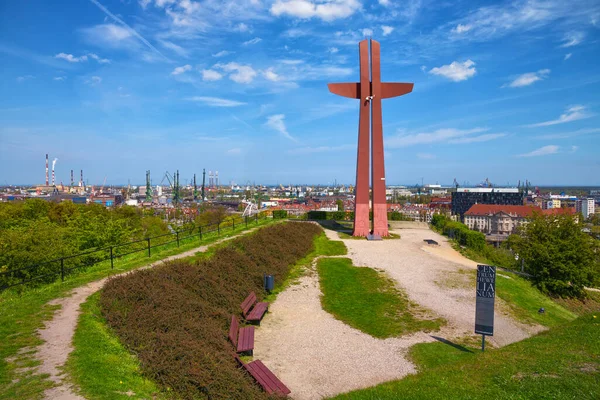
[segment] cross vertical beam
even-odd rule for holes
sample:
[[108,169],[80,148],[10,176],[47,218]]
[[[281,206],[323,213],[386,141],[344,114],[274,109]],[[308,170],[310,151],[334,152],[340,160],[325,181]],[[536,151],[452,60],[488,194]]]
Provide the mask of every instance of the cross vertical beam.
[[[384,155],[382,116],[382,99],[400,96],[411,92],[413,88],[413,83],[382,83],[380,67],[380,46],[378,42],[373,40],[363,40],[359,44],[360,83],[331,83],[327,86],[332,93],[348,98],[359,99],[360,103],[355,198],[355,205],[354,236],[366,236],[370,233],[380,236],[388,236]],[[371,230],[369,219],[369,149],[371,154],[371,175],[373,214],[373,229]]]
[[356,184],[355,195],[355,219],[353,236],[366,236],[370,233],[369,210],[369,134],[370,104],[365,98],[370,92],[369,46],[367,40],[362,40],[359,45],[360,78],[359,95],[361,99],[360,103],[357,157]]

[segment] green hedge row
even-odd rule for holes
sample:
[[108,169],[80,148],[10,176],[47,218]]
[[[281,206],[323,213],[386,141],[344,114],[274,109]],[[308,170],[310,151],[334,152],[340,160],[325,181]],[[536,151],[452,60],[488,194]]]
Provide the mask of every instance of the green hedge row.
[[470,230],[467,226],[459,222],[450,220],[449,218],[443,215],[437,214],[432,217],[431,224],[434,226],[444,234],[451,238],[456,239],[458,243],[471,249],[478,251],[483,251],[486,245],[485,235],[482,233]]
[[[307,220],[333,220],[337,221],[350,220],[350,221],[354,219],[354,211],[309,211],[307,214]],[[388,212],[388,220],[395,221],[413,221],[413,219],[400,212],[394,211],[392,212]],[[373,216],[372,210],[370,213],[370,220]]]
[[100,302],[104,317],[130,351],[138,356],[144,375],[175,394],[174,398],[193,399],[206,397],[206,390],[212,399],[270,399],[236,364],[232,355],[233,348],[226,338],[232,313],[240,317],[240,304],[252,290],[261,299],[265,294],[263,287],[263,273],[273,274],[277,283],[283,282],[291,266],[312,251],[315,236],[323,232],[317,224],[289,222],[261,229],[253,234],[229,241],[226,246],[218,249],[213,256],[193,264],[179,260],[150,269],[111,279],[102,291]]

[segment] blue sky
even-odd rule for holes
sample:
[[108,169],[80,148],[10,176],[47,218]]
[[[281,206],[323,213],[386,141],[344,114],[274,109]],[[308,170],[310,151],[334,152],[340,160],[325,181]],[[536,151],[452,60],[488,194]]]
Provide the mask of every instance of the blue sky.
[[218,170],[222,182],[313,183],[354,182],[356,155],[358,102],[328,93],[327,82],[358,81],[358,41],[369,36],[381,42],[383,81],[415,82],[413,93],[383,102],[387,184],[451,183],[453,179],[474,184],[488,178],[497,185],[528,179],[534,184],[600,184],[600,4],[597,0],[478,2],[473,1],[381,0],[94,0],[62,1],[33,0],[1,2],[0,11],[0,183],[43,183],[45,153],[58,160],[56,166],[57,181],[69,182],[69,171],[83,169],[89,182],[142,183],[148,168],[156,185],[167,171],[180,170],[182,183],[203,170]]

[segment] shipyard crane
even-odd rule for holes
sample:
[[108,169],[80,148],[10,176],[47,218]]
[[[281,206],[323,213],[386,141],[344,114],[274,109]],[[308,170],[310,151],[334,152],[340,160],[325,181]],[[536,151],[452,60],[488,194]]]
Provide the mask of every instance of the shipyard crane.
[[173,184],[171,178],[171,177],[168,171],[166,171],[165,174],[162,179],[160,185],[162,186],[163,183],[165,179],[166,178],[169,183],[169,185],[172,189],[173,188]]
[[105,175],[102,186],[100,190],[100,193],[103,193],[105,184],[106,182],[107,177]]
[[454,178],[453,184],[457,190],[458,190],[460,186],[459,185],[458,180],[457,182],[456,178]]

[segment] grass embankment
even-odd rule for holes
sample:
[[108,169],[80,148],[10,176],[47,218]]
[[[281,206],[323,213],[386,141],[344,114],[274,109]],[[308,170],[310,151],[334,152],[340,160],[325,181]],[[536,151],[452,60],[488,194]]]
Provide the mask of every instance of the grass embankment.
[[[36,332],[43,327],[45,321],[51,319],[58,306],[51,306],[46,303],[53,299],[63,297],[76,287],[116,274],[122,273],[201,246],[213,243],[220,239],[241,233],[246,230],[245,225],[241,225],[234,230],[223,231],[219,237],[216,233],[204,236],[202,241],[192,238],[182,241],[179,248],[175,243],[158,248],[152,249],[152,256],[148,257],[142,253],[135,254],[121,258],[115,261],[114,269],[110,270],[110,262],[99,263],[79,274],[70,277],[64,282],[59,281],[37,288],[26,288],[21,294],[10,290],[0,293],[0,400],[38,398],[44,390],[53,385],[42,375],[36,374],[35,367],[40,363],[33,357],[32,348],[42,343]],[[265,219],[249,225],[249,229],[274,223],[272,219]]]
[[[217,250],[212,257],[191,263],[178,260],[150,270],[116,278],[108,282],[100,295],[100,306],[108,324],[128,350],[137,355],[144,376],[150,378],[165,392],[173,391],[175,398],[202,398],[207,391],[212,398],[262,399],[267,397],[238,366],[231,355],[233,349],[227,338],[231,315],[240,313],[240,304],[251,290],[263,299],[263,273],[274,274],[276,282],[283,282],[291,267],[313,250],[313,238],[322,232],[317,225],[302,223],[286,223],[263,229],[252,235],[230,241],[228,245]],[[73,357],[68,366],[77,383],[91,372],[89,354],[82,352],[80,359]],[[101,398],[101,393],[94,392],[94,386],[83,383],[82,388],[93,391],[91,397]],[[135,392],[134,386],[123,389]],[[107,371],[115,366],[105,365]]]
[[381,273],[370,268],[353,267],[351,260],[346,258],[325,258],[318,261],[318,269],[323,295],[321,301],[324,310],[330,313],[340,320],[355,328],[378,338],[392,337],[418,331],[434,331],[440,328],[445,322],[442,318],[427,318],[427,311],[409,301],[408,297],[395,286],[393,281]]
[[423,363],[423,372],[403,379],[340,395],[335,399],[486,399],[600,399],[600,341],[597,336],[600,329],[600,314],[589,314],[528,339],[497,349],[490,349],[483,353],[479,352],[469,353],[443,343],[436,343],[437,352],[425,352],[420,349],[416,351],[418,359]]
[[[163,391],[152,381],[145,378],[141,371],[141,366],[137,357],[129,352],[106,322],[100,311],[99,300],[99,294],[94,294],[82,307],[82,312],[74,338],[75,351],[70,355],[67,365],[67,369],[75,384],[87,398],[102,399],[160,398],[168,398],[170,393]],[[287,276],[282,282],[276,282],[275,290],[264,299],[272,303],[278,294],[304,274],[315,258],[319,256],[328,256],[345,255],[347,251],[342,241],[329,241],[325,234],[321,233],[314,240],[314,250],[294,264]],[[207,251],[184,261],[195,262],[210,258],[218,249],[228,246],[228,242],[213,246]],[[249,362],[252,357],[241,357]],[[134,397],[129,397],[132,393],[136,393]]]

